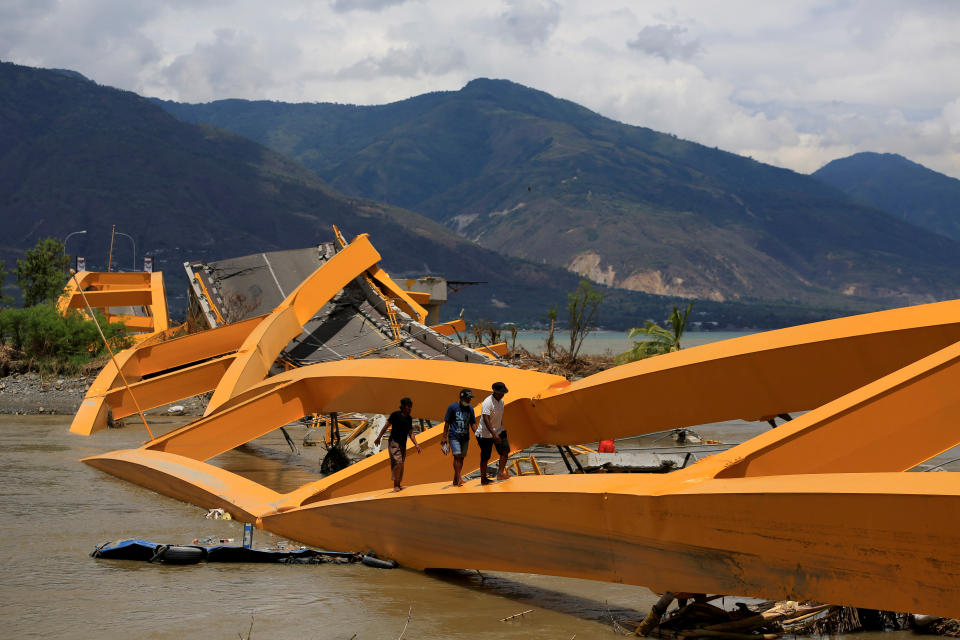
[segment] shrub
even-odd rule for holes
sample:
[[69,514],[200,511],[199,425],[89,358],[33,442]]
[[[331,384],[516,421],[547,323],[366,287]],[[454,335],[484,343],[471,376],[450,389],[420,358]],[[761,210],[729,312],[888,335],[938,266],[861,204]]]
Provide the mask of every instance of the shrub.
[[[22,353],[31,368],[46,371],[73,373],[86,363],[107,352],[94,322],[73,310],[62,316],[50,303],[20,309],[12,308],[0,310],[0,344],[5,344]],[[103,315],[97,312],[97,319],[114,352],[127,347],[132,343],[122,323],[107,323]]]

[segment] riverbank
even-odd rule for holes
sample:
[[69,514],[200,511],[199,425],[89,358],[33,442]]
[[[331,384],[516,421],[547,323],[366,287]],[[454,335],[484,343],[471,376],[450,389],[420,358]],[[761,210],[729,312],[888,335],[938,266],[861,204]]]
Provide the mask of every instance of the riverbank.
[[[95,378],[96,373],[74,376],[52,376],[33,372],[13,374],[0,378],[0,414],[15,415],[64,415],[71,416],[77,412],[88,388]],[[147,415],[170,415],[172,406],[182,406],[184,411],[174,411],[175,415],[197,416],[202,415],[204,403],[201,397],[193,397],[147,411]]]

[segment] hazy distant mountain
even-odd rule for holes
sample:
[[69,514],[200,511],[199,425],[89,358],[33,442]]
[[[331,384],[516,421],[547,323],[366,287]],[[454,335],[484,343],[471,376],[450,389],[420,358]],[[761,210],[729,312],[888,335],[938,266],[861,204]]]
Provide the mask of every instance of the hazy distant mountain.
[[[129,238],[116,237],[114,268],[130,269],[142,263],[142,255],[152,253],[166,276],[169,296],[182,298],[186,287],[182,266],[183,260],[215,259],[277,249],[301,247],[332,239],[331,224],[337,224],[349,238],[366,231],[384,258],[384,267],[394,275],[438,274],[453,280],[486,281],[452,295],[444,312],[449,317],[466,308],[468,318],[527,323],[543,318],[549,305],[559,305],[562,321],[566,295],[576,287],[578,277],[560,269],[503,256],[469,242],[435,221],[402,209],[338,194],[305,168],[256,143],[210,126],[186,124],[135,94],[97,85],[77,74],[0,63],[0,253],[8,268],[43,236],[61,237],[84,228],[89,233],[69,238],[68,252],[86,256],[88,268],[105,269],[112,224],[136,241],[136,264]],[[836,315],[841,312],[780,304],[718,304],[704,301],[697,306],[696,319],[740,326],[774,327]],[[609,327],[639,326],[648,317],[662,322],[674,300],[640,293],[611,291],[601,310],[602,322]]]
[[960,242],[960,180],[936,172],[896,154],[883,154],[864,152],[830,162],[814,173],[814,177],[843,191],[864,203],[892,214],[897,217],[956,240]]
[[299,161],[340,190],[397,204],[424,213],[489,248],[585,273],[596,281],[636,290],[727,299],[742,297],[830,301],[847,294],[893,298],[901,302],[953,297],[960,292],[955,273],[960,264],[960,245],[860,203],[815,179],[643,128],[617,123],[570,102],[507,81],[475,79],[459,91],[428,94],[384,106],[363,107],[332,104],[292,104],[230,100],[198,105],[163,103],[168,110],[187,121],[212,123],[259,141]]

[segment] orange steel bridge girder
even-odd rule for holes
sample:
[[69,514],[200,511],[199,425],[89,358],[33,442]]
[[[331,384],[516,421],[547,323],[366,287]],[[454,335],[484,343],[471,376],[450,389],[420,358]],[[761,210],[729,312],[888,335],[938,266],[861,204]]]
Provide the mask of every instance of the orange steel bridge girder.
[[[211,376],[197,379],[196,370],[181,372],[185,367],[234,353],[243,341],[264,316],[260,316],[240,322],[198,333],[162,340],[162,333],[117,354],[116,361],[132,388],[142,407],[151,408],[186,398],[213,389],[222,376],[221,368],[206,365],[200,368]],[[123,389],[122,378],[111,360],[105,365],[89,388],[70,427],[70,433],[89,435],[107,427],[107,409],[112,410],[115,418],[121,418],[136,412],[128,393]],[[140,382],[145,376],[156,376],[145,382]]]
[[[473,387],[479,396],[495,379],[503,379],[511,389],[504,419],[516,450],[535,443],[566,444],[621,437],[739,417],[810,408],[851,391],[851,385],[883,375],[960,336],[960,326],[943,316],[960,317],[955,302],[917,307],[910,314],[887,312],[807,326],[812,332],[829,333],[831,349],[825,350],[819,342],[797,344],[798,331],[783,330],[696,348],[626,365],[571,383],[557,377],[506,368],[489,369],[484,365],[429,361],[363,360],[323,363],[272,377],[204,418],[147,444],[150,449],[169,451],[197,459],[208,459],[309,413],[347,410],[388,413],[403,394],[414,398],[416,415],[440,418],[461,387]],[[300,496],[307,501],[378,488],[388,482],[380,470],[388,461],[383,453],[352,466],[352,474],[321,480]],[[410,478],[411,483],[437,481],[446,477],[439,450],[440,430],[432,430],[420,436],[425,458],[434,462]],[[798,372],[793,365],[805,354],[816,359],[817,367]],[[712,401],[673,402],[669,398],[708,396]],[[919,318],[928,319],[926,328],[903,326]],[[737,375],[736,366],[747,369],[752,375]],[[867,352],[868,362],[850,363]],[[657,402],[634,402],[643,397],[657,398]],[[894,348],[906,342],[913,350]],[[631,399],[629,410],[624,410],[625,397]],[[787,360],[778,367],[777,354]],[[875,331],[862,333],[869,326]]]
[[[453,568],[523,572],[583,578],[647,586],[655,590],[734,594],[777,599],[809,599],[877,609],[960,616],[960,479],[956,474],[837,474],[713,480],[687,487],[669,481],[670,475],[610,474],[518,477],[483,488],[476,480],[459,489],[447,483],[412,486],[397,494],[387,490],[338,498],[261,518],[261,528],[323,548],[347,549],[362,545],[412,568]],[[495,527],[498,545],[478,553],[475,532]]]
[[221,380],[208,404],[207,415],[235,395],[266,378],[271,367],[287,344],[301,333],[303,325],[325,304],[352,280],[376,263],[380,258],[366,234],[362,234],[321,266],[305,280],[269,315],[250,334],[238,350],[238,356]]
[[[886,472],[909,467],[957,443],[955,390],[960,377],[960,301],[951,301],[812,324],[694,348],[611,369],[573,383],[549,375],[490,366],[428,361],[358,360],[320,364],[275,376],[238,394],[208,416],[134,450],[87,458],[87,463],[165,493],[201,504],[224,504],[244,517],[257,516],[262,528],[314,545],[351,550],[360,544],[415,568],[444,567],[536,572],[646,585],[652,588],[782,598],[810,598],[854,606],[960,616],[960,475]],[[440,416],[463,385],[482,395],[493,380],[503,380],[511,390],[504,420],[515,449],[537,442],[568,444],[742,417],[748,418],[812,408],[805,416],[681,471],[656,477],[622,474],[523,477],[489,487],[449,487],[450,461],[439,453],[440,426],[422,434],[423,456],[409,455],[404,479],[418,484],[396,494],[384,491],[390,484],[384,452],[283,496],[200,461],[313,411],[390,411],[403,394],[414,398],[414,415]],[[488,553],[476,554],[475,531],[495,521],[504,544]],[[908,427],[912,443],[901,448],[901,436]]]
[[960,431],[957,427],[960,414],[960,341],[794,419],[735,448],[710,457],[697,472],[727,478],[793,474],[891,472],[907,471],[960,444]]
[[[145,306],[149,311],[149,316],[131,322],[130,328],[136,331],[146,331],[152,333],[159,333],[169,329],[168,307],[161,272],[148,273],[144,272],[116,273],[82,271],[71,277],[56,304],[60,313],[65,313],[70,309],[79,309],[85,311],[87,303],[92,308],[103,309],[110,320],[109,308],[113,307],[134,306]],[[113,316],[112,321],[123,321],[127,316]]]

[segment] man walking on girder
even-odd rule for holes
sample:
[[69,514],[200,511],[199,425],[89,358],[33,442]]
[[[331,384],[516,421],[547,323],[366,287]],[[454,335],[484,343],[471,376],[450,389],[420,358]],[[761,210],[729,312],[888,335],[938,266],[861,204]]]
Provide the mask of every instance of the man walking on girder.
[[474,395],[470,389],[464,388],[460,393],[459,400],[448,407],[444,419],[444,427],[441,445],[445,453],[448,446],[453,456],[453,468],[454,472],[453,485],[458,487],[463,485],[461,474],[463,464],[469,443],[470,428],[477,423],[473,407],[469,404]]
[[406,443],[408,435],[415,446],[418,454],[421,454],[421,447],[417,442],[412,429],[412,400],[408,397],[403,397],[400,402],[400,410],[392,412],[375,440],[375,445],[379,447],[382,437],[389,426],[391,430],[388,442],[388,450],[395,492],[402,489],[402,481],[406,452]]
[[506,471],[506,464],[509,456],[510,446],[507,437],[507,433],[502,427],[502,419],[504,407],[503,396],[509,391],[503,382],[495,382],[492,386],[492,394],[485,399],[481,406],[481,415],[476,435],[480,449],[480,462],[481,484],[489,484],[493,482],[487,478],[487,467],[494,445],[499,455],[497,480],[507,480],[509,476]]

